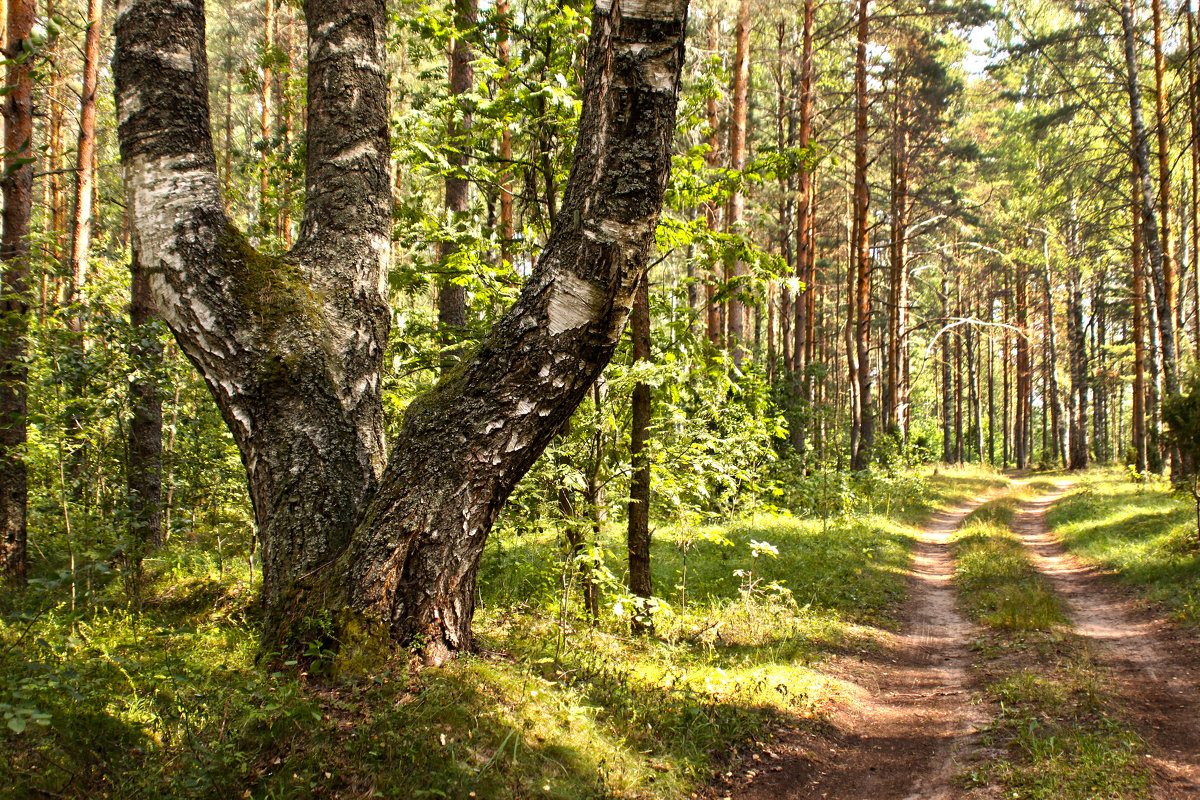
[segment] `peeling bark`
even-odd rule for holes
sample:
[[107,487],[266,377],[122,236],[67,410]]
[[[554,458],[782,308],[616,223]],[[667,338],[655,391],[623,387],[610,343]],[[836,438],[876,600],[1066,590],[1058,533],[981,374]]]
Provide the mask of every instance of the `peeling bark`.
[[142,255],[156,304],[185,352],[203,374],[240,449],[263,541],[267,649],[285,647],[318,628],[348,650],[371,650],[366,642],[420,642],[431,663],[470,646],[475,576],[486,535],[509,493],[573,411],[613,353],[654,246],[654,233],[669,171],[686,11],[684,0],[597,4],[588,53],[583,108],[572,173],[551,236],[519,299],[476,350],[408,409],[389,457],[385,457],[379,376],[390,316],[384,293],[391,221],[383,0],[309,0],[304,4],[309,33],[306,204],[298,244],[281,258],[258,254],[222,213],[208,117],[203,5],[200,0],[123,0],[118,8],[115,67],[122,158],[131,197],[134,247]]

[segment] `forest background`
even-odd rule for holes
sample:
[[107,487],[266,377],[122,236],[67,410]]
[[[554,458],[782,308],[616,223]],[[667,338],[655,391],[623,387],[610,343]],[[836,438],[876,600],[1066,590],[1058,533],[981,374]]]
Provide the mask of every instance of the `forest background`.
[[[1200,150],[1195,9],[1158,0],[1150,4],[837,2],[761,5],[744,0],[692,8],[670,186],[657,234],[659,252],[620,349],[585,401],[511,497],[493,534],[501,566],[507,543],[545,534],[557,542],[561,612],[648,629],[689,590],[649,585],[650,524],[686,531],[764,511],[819,515],[921,491],[909,467],[931,461],[1027,468],[1121,463],[1137,477],[1165,473],[1184,483],[1194,473],[1196,357],[1200,350],[1197,195]],[[258,542],[239,453],[206,386],[153,313],[144,273],[132,265],[110,64],[112,10],[97,0],[8,0],[3,343],[0,514],[5,575],[42,593],[69,591],[71,608],[154,598],[156,581],[204,562],[222,586],[237,576],[239,597],[254,597]],[[471,349],[513,300],[547,242],[571,165],[590,12],[582,3],[388,4],[394,236],[387,289],[393,312],[383,383],[390,434],[407,406]],[[303,11],[291,3],[208,2],[209,101],[225,211],[262,251],[278,254],[295,242],[304,204],[306,32]]]

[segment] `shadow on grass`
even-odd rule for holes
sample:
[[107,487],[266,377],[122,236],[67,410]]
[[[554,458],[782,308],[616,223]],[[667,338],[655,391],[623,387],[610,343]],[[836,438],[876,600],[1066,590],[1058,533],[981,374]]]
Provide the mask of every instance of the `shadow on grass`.
[[1085,486],[1063,498],[1049,513],[1048,520],[1052,529],[1070,550],[1083,559],[1116,573],[1119,580],[1140,589],[1145,595],[1170,607],[1182,619],[1194,624],[1200,621],[1200,552],[1196,540],[1194,509],[1191,499],[1158,487],[1139,487],[1116,473],[1101,473],[1090,477]]

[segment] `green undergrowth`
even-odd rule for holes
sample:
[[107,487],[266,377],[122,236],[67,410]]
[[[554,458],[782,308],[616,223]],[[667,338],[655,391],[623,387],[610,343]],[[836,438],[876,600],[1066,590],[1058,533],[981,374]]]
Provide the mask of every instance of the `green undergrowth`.
[[697,790],[741,748],[767,742],[778,725],[818,721],[842,685],[820,669],[825,658],[845,647],[869,646],[902,599],[913,524],[928,515],[933,503],[952,503],[1004,482],[995,475],[966,471],[923,478],[908,500],[822,516],[768,513],[705,528],[661,525],[654,532],[654,581],[661,601],[652,638],[629,635],[627,599],[620,590],[621,529],[605,526],[600,541],[601,617],[593,623],[581,609],[581,574],[553,531],[497,530],[481,565],[476,626],[480,650],[436,669],[417,669],[399,656],[383,672],[331,685],[319,652],[307,673],[289,664],[275,671],[256,659],[258,584],[243,561],[207,557],[183,536],[148,564],[152,582],[138,610],[122,600],[118,585],[75,581],[74,612],[69,581],[46,581],[0,598],[0,787],[11,797],[151,797],[676,798]]
[[967,519],[954,538],[955,578],[965,612],[984,628],[975,644],[977,677],[993,710],[993,719],[983,733],[983,758],[967,766],[964,776],[969,785],[1003,787],[1003,796],[1031,800],[1130,800],[1147,796],[1149,780],[1143,761],[1143,742],[1124,722],[1103,670],[1084,640],[1072,631],[1060,601],[1033,567],[1022,544],[1010,527],[1021,503],[1050,489],[1053,484],[1038,481],[1019,485],[976,511]]
[[1078,558],[1112,571],[1122,583],[1135,588],[1145,597],[1168,608],[1176,620],[1191,625],[1200,624],[1200,545],[1197,541],[1194,504],[1187,492],[1174,492],[1161,478],[1137,483],[1127,473],[1116,470],[1098,470],[1089,473],[1049,512],[1048,521],[1052,530]]

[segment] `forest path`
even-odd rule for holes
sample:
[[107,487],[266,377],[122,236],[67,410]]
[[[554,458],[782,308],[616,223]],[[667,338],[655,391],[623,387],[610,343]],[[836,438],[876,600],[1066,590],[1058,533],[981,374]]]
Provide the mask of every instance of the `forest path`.
[[1131,722],[1148,744],[1154,777],[1153,798],[1171,800],[1200,797],[1200,714],[1197,707],[1200,667],[1195,640],[1139,607],[1102,578],[1097,570],[1069,555],[1049,529],[1045,515],[1070,484],[1059,483],[1055,491],[1024,503],[1013,520],[1013,530],[1026,546],[1033,564],[1065,602],[1068,615],[1078,633],[1090,642],[1108,670],[1111,684]]
[[820,736],[796,730],[779,735],[766,755],[769,762],[734,779],[735,784],[716,796],[750,800],[947,800],[962,792],[954,785],[956,754],[972,741],[975,731],[988,720],[983,706],[971,702],[969,665],[976,628],[958,610],[949,540],[967,515],[996,495],[988,494],[936,514],[919,534],[912,559],[909,595],[901,615],[901,633],[887,634],[883,652],[865,652],[833,662],[832,671],[853,688],[850,697],[831,713],[829,729]]

